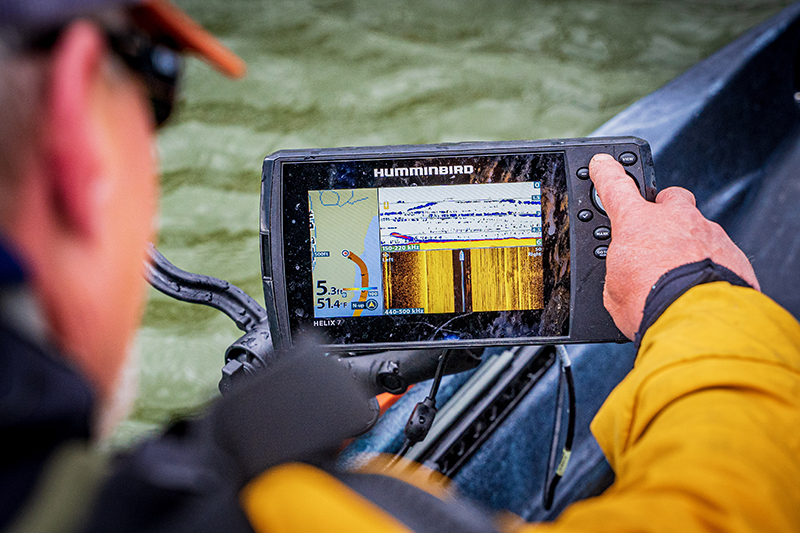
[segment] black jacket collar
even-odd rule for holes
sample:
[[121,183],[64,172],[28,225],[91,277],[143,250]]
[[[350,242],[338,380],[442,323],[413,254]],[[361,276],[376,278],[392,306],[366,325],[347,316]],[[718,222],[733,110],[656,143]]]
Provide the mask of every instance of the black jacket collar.
[[9,253],[4,245],[4,241],[1,234],[0,237],[0,286],[8,284],[18,284],[24,282],[24,272],[18,261]]
[[[65,359],[53,348],[39,346],[0,317],[0,442],[4,443],[4,453],[0,455],[0,528],[1,531],[25,501],[53,451],[69,440],[90,440],[93,409],[93,394],[88,385],[78,373],[65,363]],[[25,277],[19,264],[0,242],[0,289],[19,286]]]

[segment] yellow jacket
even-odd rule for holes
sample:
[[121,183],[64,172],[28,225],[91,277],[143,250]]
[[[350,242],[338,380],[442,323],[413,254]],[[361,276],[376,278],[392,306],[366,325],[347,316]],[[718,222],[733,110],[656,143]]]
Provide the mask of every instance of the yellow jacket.
[[[800,532],[800,325],[791,315],[758,291],[719,282],[696,286],[674,302],[644,335],[634,369],[613,391],[593,421],[592,430],[616,474],[616,482],[600,497],[573,504],[553,524],[527,524],[512,528],[520,531],[553,532],[684,532],[717,531]],[[322,471],[306,465],[290,464],[272,469],[250,483],[242,493],[242,504],[256,531],[286,532],[309,531],[410,531],[409,527]]]

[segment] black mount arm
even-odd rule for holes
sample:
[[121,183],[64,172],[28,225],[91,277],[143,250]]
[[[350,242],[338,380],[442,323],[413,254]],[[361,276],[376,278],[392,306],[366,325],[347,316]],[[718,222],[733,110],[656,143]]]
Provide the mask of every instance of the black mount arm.
[[184,271],[172,264],[152,244],[148,244],[148,260],[145,264],[145,277],[152,286],[164,294],[181,301],[209,306],[219,310],[232,319],[240,330],[247,332],[266,318],[266,311],[255,300],[240,289],[226,281],[214,277],[196,274]]
[[180,269],[167,260],[153,245],[148,244],[148,259],[145,263],[145,277],[152,286],[164,294],[181,301],[209,306],[222,312],[232,319],[245,334],[228,348],[225,355],[226,363],[222,370],[222,378],[219,384],[220,391],[225,393],[231,388],[233,383],[243,377],[253,375],[273,362],[276,356],[272,342],[266,312],[256,301],[239,288],[226,281],[213,277],[191,273]]
[[[415,349],[398,351],[383,351],[375,353],[349,356],[343,355],[338,356],[338,361],[347,366],[357,381],[367,387],[370,394],[376,395],[385,392],[396,394],[404,393],[410,385],[431,379],[435,376],[439,360],[442,353],[442,349]],[[443,375],[458,373],[474,368],[481,362],[482,349],[451,349],[446,363],[443,369]]]

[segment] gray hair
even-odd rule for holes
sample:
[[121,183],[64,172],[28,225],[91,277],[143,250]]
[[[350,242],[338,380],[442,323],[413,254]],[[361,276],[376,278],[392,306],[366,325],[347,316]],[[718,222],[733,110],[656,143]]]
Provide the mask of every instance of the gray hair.
[[[49,63],[46,57],[40,54],[16,54],[10,53],[5,42],[0,41],[0,189],[3,191],[0,195],[7,198],[18,182],[27,162],[35,155],[41,127],[41,117],[45,96],[46,81]],[[0,205],[0,209],[5,210],[5,206]]]
[[[0,222],[8,214],[14,199],[14,192],[24,172],[37,156],[39,145],[42,141],[41,132],[50,65],[50,53],[46,50],[26,50],[26,36],[16,28],[0,27]],[[130,18],[124,10],[114,8],[96,13],[86,19],[104,28],[125,28],[131,25]],[[121,59],[111,54],[106,56],[104,63],[104,73],[113,80],[131,80],[131,76]]]

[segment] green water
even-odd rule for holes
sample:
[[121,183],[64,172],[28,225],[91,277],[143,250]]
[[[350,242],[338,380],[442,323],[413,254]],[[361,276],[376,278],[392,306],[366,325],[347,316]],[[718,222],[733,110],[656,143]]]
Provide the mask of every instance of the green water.
[[[158,137],[163,179],[159,249],[181,268],[230,280],[261,301],[258,231],[260,167],[264,155],[287,148],[477,140],[503,140],[579,136],[587,134],[640,97],[646,95],[789,3],[785,1],[567,1],[463,0],[323,1],[177,0],[179,4],[249,62],[250,72],[245,81],[227,81],[198,61],[190,61],[177,117]],[[130,419],[121,427],[115,440],[124,444],[215,397],[225,348],[240,334],[231,321],[212,309],[175,302],[153,290],[139,338],[141,353],[140,394]]]

